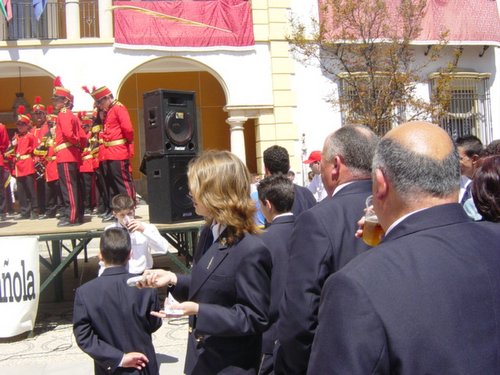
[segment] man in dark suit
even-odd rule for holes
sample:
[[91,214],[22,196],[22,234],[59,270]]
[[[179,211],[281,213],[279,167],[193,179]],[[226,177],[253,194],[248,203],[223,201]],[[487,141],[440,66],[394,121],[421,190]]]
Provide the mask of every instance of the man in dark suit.
[[[266,176],[280,173],[286,176],[290,168],[290,164],[288,151],[283,147],[275,145],[266,149],[263,154],[263,158],[265,169],[265,174]],[[316,200],[311,192],[307,188],[294,184],[295,196],[292,208],[292,212],[296,217],[304,211],[312,207],[316,204]]]
[[161,319],[151,315],[150,311],[158,311],[160,307],[156,289],[145,289],[141,290],[127,285],[127,279],[133,276],[127,272],[126,266],[130,256],[131,242],[128,232],[122,228],[111,228],[102,233],[100,247],[100,258],[104,261],[106,268],[101,276],[83,285],[76,290],[73,319],[73,330],[77,344],[86,353],[94,359],[95,367],[95,374],[158,374],[159,370],[152,341],[151,334],[161,326]]
[[498,321],[500,310],[500,231],[496,223],[472,223],[458,203],[459,179],[460,175],[458,154],[451,140],[444,130],[429,123],[415,122],[402,125],[390,131],[379,144],[373,162],[373,206],[386,233],[381,244],[368,253],[362,254],[329,278],[323,289],[319,314],[319,321],[309,365],[309,374],[451,374],[500,374],[500,332]]
[[277,324],[279,317],[279,304],[282,298],[286,275],[287,264],[290,244],[290,234],[293,230],[295,219],[291,210],[294,199],[294,188],[292,182],[285,176],[280,174],[269,176],[261,180],[257,188],[262,212],[270,225],[261,236],[264,243],[269,250],[271,254],[273,264],[271,278],[271,291],[269,315],[269,326],[263,335],[262,344],[262,357],[259,370],[260,375],[273,374],[273,364],[274,360],[273,353],[277,336]]
[[363,214],[366,199],[371,193],[371,183],[370,178],[372,157],[378,138],[371,130],[363,126],[346,126],[328,136],[323,147],[321,166],[322,176],[325,188],[332,198],[323,201],[297,218],[292,236],[288,272],[284,295],[280,307],[278,329],[279,346],[276,357],[275,370],[276,374],[302,374],[306,372],[310,351],[317,325],[317,315],[321,290],[327,277],[338,270],[357,255],[367,250],[368,246],[354,237],[358,220]]

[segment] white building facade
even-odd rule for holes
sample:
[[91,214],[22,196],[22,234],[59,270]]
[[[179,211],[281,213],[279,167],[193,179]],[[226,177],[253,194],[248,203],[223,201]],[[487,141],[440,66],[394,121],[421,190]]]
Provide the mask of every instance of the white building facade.
[[[343,125],[342,114],[326,100],[339,93],[336,81],[325,75],[318,67],[303,65],[292,58],[286,38],[290,31],[290,16],[318,18],[318,0],[252,0],[251,5],[255,44],[249,48],[231,50],[227,49],[179,48],[174,50],[156,49],[128,49],[114,44],[112,0],[70,0],[62,1],[50,0],[39,23],[25,24],[0,21],[0,121],[6,122],[15,92],[23,90],[28,101],[36,94],[50,98],[50,81],[58,75],[75,96],[75,111],[92,109],[92,99],[80,89],[82,85],[107,85],[129,109],[137,134],[134,167],[136,171],[145,151],[142,95],[145,91],[162,87],[167,77],[173,89],[187,89],[196,91],[199,106],[199,128],[201,148],[227,148],[245,160],[252,172],[263,173],[262,152],[271,145],[280,144],[288,149],[298,184],[305,181],[302,161],[312,150],[321,150],[325,136]],[[464,108],[458,108],[454,117],[460,126],[474,121],[475,132],[485,143],[500,138],[500,83],[496,76],[500,57],[497,42],[485,41],[463,42],[452,40],[442,59],[428,66],[424,74],[428,79],[450,59],[454,47],[464,47],[457,65],[460,74],[456,76],[466,82],[457,86],[457,91],[466,84],[471,95]],[[12,4],[17,12],[31,12],[31,1],[13,0]],[[419,96],[429,99],[430,82],[419,86]],[[425,59],[426,44],[415,45],[417,59]],[[202,82],[202,78],[207,76],[215,83],[208,85]],[[183,76],[193,80],[192,86],[182,81]],[[480,100],[472,91],[482,89]],[[153,76],[148,86],[141,81]],[[215,99],[215,91],[221,92],[220,98]],[[133,175],[140,180],[141,176],[137,172]]]

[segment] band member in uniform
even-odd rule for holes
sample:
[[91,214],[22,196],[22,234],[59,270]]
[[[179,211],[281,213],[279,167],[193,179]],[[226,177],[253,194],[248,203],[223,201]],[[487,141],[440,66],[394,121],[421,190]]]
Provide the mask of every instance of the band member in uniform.
[[[85,87],[82,88],[91,95],[94,99],[98,108],[105,112],[104,127],[102,137],[105,149],[104,162],[104,166],[105,176],[108,188],[108,196],[114,196],[121,193],[130,196],[135,202],[135,189],[130,168],[130,160],[133,156],[133,148],[134,132],[127,109],[119,101],[115,100],[110,90],[105,85],[91,92]],[[108,207],[109,214],[103,217],[103,221],[112,221],[114,218],[110,207]]]
[[93,139],[93,144],[91,152],[94,156],[95,162],[95,168],[96,184],[98,192],[97,213],[101,218],[109,215],[109,208],[111,207],[111,203],[108,190],[106,185],[104,165],[105,155],[106,150],[105,149],[102,138],[103,125],[104,121],[104,112],[95,108],[93,114],[93,124],[92,131],[93,135],[91,139]]
[[[32,114],[33,125],[34,125],[30,131],[35,137],[39,145],[42,141],[42,138],[45,137],[48,131],[46,107],[41,102],[41,97],[37,95],[34,99],[34,104],[32,108]],[[36,180],[35,187],[40,211],[40,215],[45,213],[45,194],[44,163],[43,158],[40,158],[35,151],[34,162],[35,160]]]
[[94,156],[91,152],[91,145],[90,141],[92,134],[90,131],[92,123],[93,123],[92,118],[83,111],[78,114],[85,137],[85,144],[82,153],[82,162],[80,166],[80,172],[83,195],[84,213],[91,216],[95,203],[95,179],[94,170],[95,166],[94,161]]
[[40,219],[55,218],[58,211],[62,206],[63,199],[59,184],[59,178],[57,168],[57,164],[56,155],[54,150],[55,142],[55,130],[57,118],[57,115],[53,114],[53,106],[47,106],[47,120],[48,130],[46,134],[42,139],[42,142],[35,152],[39,155],[43,154],[45,169],[44,179],[46,183],[45,197],[46,205],[46,209],[45,214],[40,216]]
[[79,165],[81,162],[81,149],[80,126],[78,118],[72,113],[70,109],[72,105],[70,91],[62,86],[60,77],[56,77],[54,81],[53,101],[54,107],[58,114],[56,125],[56,144],[55,149],[57,160],[60,185],[63,198],[63,213],[58,224],[59,227],[78,225],[83,222],[83,216],[81,196],[81,189],[79,175]]
[[4,124],[0,123],[0,221],[6,220],[6,194],[5,183],[8,175],[8,169],[4,168],[4,154],[7,150],[10,142],[7,130]]
[[35,188],[35,170],[33,152],[37,145],[37,141],[34,135],[28,131],[31,118],[28,114],[24,114],[25,108],[21,104],[18,108],[18,118],[16,123],[18,132],[15,136],[13,142],[14,147],[15,169],[15,174],[17,182],[17,189],[20,205],[20,214],[14,219],[38,219],[38,203]]

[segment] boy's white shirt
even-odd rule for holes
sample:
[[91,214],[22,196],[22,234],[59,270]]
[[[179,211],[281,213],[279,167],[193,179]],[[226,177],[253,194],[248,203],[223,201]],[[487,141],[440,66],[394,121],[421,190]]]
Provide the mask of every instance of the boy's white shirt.
[[[130,259],[128,263],[128,269],[129,273],[138,274],[142,274],[145,269],[151,269],[153,266],[153,261],[152,254],[163,254],[167,253],[169,245],[167,240],[161,235],[155,225],[146,223],[141,223],[144,227],[144,232],[135,231],[130,233],[132,249]],[[104,264],[101,260],[99,263],[99,269],[98,276],[101,275],[105,268]],[[123,227],[118,221],[106,227],[105,230],[115,227]]]

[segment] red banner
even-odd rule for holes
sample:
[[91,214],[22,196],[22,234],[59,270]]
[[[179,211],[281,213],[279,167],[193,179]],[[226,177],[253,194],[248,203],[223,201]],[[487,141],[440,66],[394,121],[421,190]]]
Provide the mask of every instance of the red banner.
[[253,46],[254,40],[251,2],[244,0],[227,0],[187,1],[113,1],[115,36],[115,43],[129,46],[131,48],[149,48],[163,47],[175,49],[184,47],[199,48],[237,48]]
[[[427,0],[421,25],[422,30],[414,40],[424,42],[440,41],[442,32],[448,31],[446,40],[452,42],[461,42],[465,44],[487,44],[500,45],[500,19],[496,1],[488,0]],[[393,27],[402,30],[403,24],[398,8],[402,0],[386,0],[387,13]],[[326,28],[330,30],[333,39],[341,38],[341,26],[335,25],[329,16],[328,12],[322,12],[320,17]],[[384,31],[380,31],[379,35],[375,35],[375,38],[390,37],[399,33],[389,31],[388,35],[384,35]],[[328,0],[318,0],[320,9],[325,9],[324,6],[328,4]],[[358,21],[363,19],[369,20],[372,15],[358,14]],[[354,38],[359,31],[354,27],[351,31]]]

